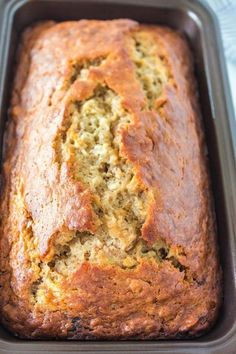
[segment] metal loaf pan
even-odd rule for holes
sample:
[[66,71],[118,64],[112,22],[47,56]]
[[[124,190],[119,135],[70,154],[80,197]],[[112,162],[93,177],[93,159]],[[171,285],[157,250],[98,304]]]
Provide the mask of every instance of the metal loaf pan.
[[51,341],[28,341],[18,339],[0,327],[0,353],[73,353],[114,353],[118,352],[123,353],[205,353],[232,354],[236,353],[236,224],[236,128],[230,96],[219,30],[214,16],[208,8],[199,1],[185,0],[37,0],[0,0],[0,129],[1,143],[9,102],[9,96],[14,70],[14,57],[19,38],[19,34],[23,28],[36,21],[50,19],[58,21],[88,18],[108,19],[115,18],[131,18],[146,23],[166,25],[174,28],[182,32],[187,36],[195,58],[195,66],[199,89],[201,105],[209,154],[210,167],[218,226],[218,238],[224,282],[224,299],[217,323],[208,333],[197,339],[182,340],[103,342],[105,341],[89,342]]

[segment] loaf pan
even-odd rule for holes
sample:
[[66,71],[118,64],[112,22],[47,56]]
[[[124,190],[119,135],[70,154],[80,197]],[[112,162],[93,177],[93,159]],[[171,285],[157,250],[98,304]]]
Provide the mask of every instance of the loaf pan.
[[184,33],[187,37],[194,54],[196,75],[198,80],[199,92],[209,156],[210,170],[217,217],[220,257],[223,270],[224,288],[224,295],[223,304],[216,324],[208,333],[197,339],[179,340],[145,341],[95,341],[91,342],[53,341],[34,341],[18,339],[0,326],[0,353],[75,353],[127,353],[201,353],[236,354],[236,210],[236,170],[235,166],[236,158],[236,127],[233,112],[218,25],[214,16],[208,8],[202,2],[189,0],[54,0],[0,0],[0,130],[1,144],[9,103],[9,95],[14,72],[14,59],[20,32],[27,26],[36,21],[52,19],[58,21],[86,18],[108,19],[117,18],[130,18],[145,23],[166,25],[174,28]]

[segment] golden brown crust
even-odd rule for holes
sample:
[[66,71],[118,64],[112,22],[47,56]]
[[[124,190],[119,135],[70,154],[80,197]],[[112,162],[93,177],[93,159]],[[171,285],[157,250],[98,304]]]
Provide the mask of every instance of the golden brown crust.
[[[5,139],[4,185],[1,208],[1,312],[4,325],[21,337],[34,338],[38,337],[84,339],[109,338],[154,338],[199,335],[214,323],[220,303],[220,270],[217,258],[215,226],[201,123],[190,52],[184,39],[177,33],[167,28],[139,25],[132,20],[92,21],[83,20],[77,22],[43,23],[26,30],[22,40],[10,111],[10,120]],[[135,177],[137,194],[144,196],[145,216],[137,209],[136,238],[120,235],[116,239],[126,257],[121,265],[114,257],[108,262],[108,257],[92,258],[78,263],[75,269],[70,268],[65,254],[57,253],[64,233],[71,243],[72,234],[88,235],[101,243],[102,225],[110,218],[101,217],[94,206],[99,199],[102,206],[102,192],[98,199],[87,179],[81,180],[75,173],[76,147],[66,150],[67,140],[71,130],[72,105],[76,105],[80,120],[88,102],[100,86],[107,92],[96,96],[98,110],[100,102],[105,106],[120,101],[123,112],[130,119],[115,132],[115,123],[111,128],[119,139],[118,149],[113,141],[110,148],[131,168]],[[160,66],[160,83],[147,81],[149,70],[155,77],[156,63]],[[65,274],[55,263],[61,257],[67,266]],[[108,223],[113,234],[118,235],[119,228]],[[148,249],[138,258],[139,245]],[[155,52],[149,50],[145,43],[154,44]],[[131,201],[136,204],[135,196],[128,194]],[[156,85],[158,93],[151,86]]]

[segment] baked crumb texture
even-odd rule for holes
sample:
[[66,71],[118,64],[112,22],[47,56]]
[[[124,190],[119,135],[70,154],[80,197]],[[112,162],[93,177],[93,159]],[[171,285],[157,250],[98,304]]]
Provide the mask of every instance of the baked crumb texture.
[[140,25],[130,20],[98,21],[82,20],[78,22],[44,22],[24,31],[20,49],[10,111],[10,118],[5,139],[4,185],[1,208],[1,315],[4,325],[18,336],[30,338],[113,339],[144,339],[198,335],[211,326],[215,319],[220,301],[220,272],[217,258],[214,221],[201,125],[191,58],[186,42],[179,34],[167,28]]

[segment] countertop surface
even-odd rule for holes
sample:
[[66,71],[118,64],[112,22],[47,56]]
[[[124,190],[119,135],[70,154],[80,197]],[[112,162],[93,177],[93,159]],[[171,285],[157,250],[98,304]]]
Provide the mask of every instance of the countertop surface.
[[218,19],[220,26],[222,38],[223,40],[224,50],[228,72],[229,80],[234,108],[234,112],[236,112],[236,0],[204,0],[212,9],[215,13]]

